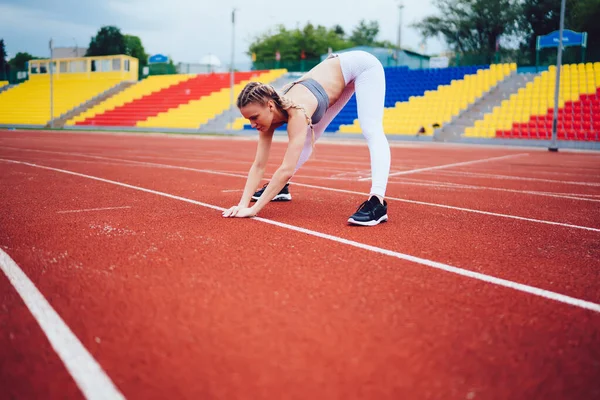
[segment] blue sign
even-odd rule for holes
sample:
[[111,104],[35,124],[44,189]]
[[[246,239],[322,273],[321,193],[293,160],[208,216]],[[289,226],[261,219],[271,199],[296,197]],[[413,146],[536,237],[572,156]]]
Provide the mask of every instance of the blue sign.
[[[587,33],[584,32],[582,33],[575,32],[571,30],[563,30],[563,47],[572,46],[578,46],[587,47]],[[549,47],[558,47],[559,41],[559,32],[558,30],[543,36],[538,36],[537,41],[537,49]]]
[[158,63],[166,63],[170,60],[169,59],[167,56],[160,54],[156,54],[149,57],[148,62],[149,64]]

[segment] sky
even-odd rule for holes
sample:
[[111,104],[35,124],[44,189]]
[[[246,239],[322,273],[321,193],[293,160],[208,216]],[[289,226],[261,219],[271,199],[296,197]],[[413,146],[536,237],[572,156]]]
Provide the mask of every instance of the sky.
[[[308,22],[330,28],[339,24],[349,35],[362,19],[378,21],[380,30],[377,40],[388,40],[396,44],[400,17],[399,0],[150,0],[0,0],[0,39],[4,39],[7,53],[12,56],[18,52],[27,52],[35,56],[46,57],[50,55],[48,44],[51,37],[55,47],[86,47],[102,26],[111,25],[119,27],[122,33],[139,36],[148,54],[164,54],[170,56],[175,63],[196,63],[209,54],[217,56],[224,65],[229,65],[232,57],[232,33],[235,37],[233,58],[236,68],[245,69],[251,65],[250,55],[245,54],[252,40],[282,24],[288,29],[301,28]],[[428,39],[423,48],[420,33],[409,25],[437,12],[432,0],[403,0],[402,16],[401,45],[432,56],[444,51],[446,47],[440,38]],[[231,12],[236,8],[235,27],[231,22]]]

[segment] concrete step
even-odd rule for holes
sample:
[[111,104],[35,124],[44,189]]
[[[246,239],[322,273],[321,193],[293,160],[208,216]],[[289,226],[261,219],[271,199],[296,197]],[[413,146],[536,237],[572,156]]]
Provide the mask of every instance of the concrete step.
[[494,107],[500,106],[503,100],[508,99],[510,95],[517,92],[520,88],[525,87],[528,82],[532,81],[538,74],[519,74],[514,72],[473,103],[465,110],[458,115],[449,123],[434,132],[434,140],[447,141],[459,140],[467,127],[473,126],[477,120],[483,119],[484,115],[493,111]]
[[65,123],[74,117],[82,113],[131,86],[138,82],[126,81],[119,83],[107,90],[92,98],[86,102],[72,109],[53,120],[51,125],[50,120],[46,126],[47,127],[51,126],[55,128],[60,127],[60,128],[64,127]]

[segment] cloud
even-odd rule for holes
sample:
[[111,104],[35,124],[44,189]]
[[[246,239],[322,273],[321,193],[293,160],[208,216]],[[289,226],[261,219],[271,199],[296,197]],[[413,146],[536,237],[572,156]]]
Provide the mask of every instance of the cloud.
[[[230,62],[232,32],[231,11],[236,6],[235,43],[236,68],[246,68],[250,67],[250,57],[245,54],[249,45],[256,37],[281,24],[290,29],[303,26],[308,22],[330,28],[339,23],[349,35],[361,19],[378,21],[380,28],[378,39],[396,43],[399,18],[397,0],[302,0],[298,1],[250,0],[121,0],[96,1],[74,0],[0,0],[0,23],[7,46],[8,52],[25,51],[42,56],[48,55],[47,47],[48,39],[54,37],[56,46],[87,46],[91,37],[104,25],[116,25],[123,33],[139,36],[148,54],[160,53],[169,55],[177,62],[197,62],[207,54],[216,55],[225,65]],[[429,0],[404,0],[402,39],[403,44],[419,51],[420,35],[409,25],[436,11]],[[439,40],[428,40],[428,52],[439,52],[443,47]]]
[[[127,18],[119,13],[119,9],[115,7],[115,3],[125,5],[132,2],[128,0],[98,1],[75,0],[0,0],[0,7],[7,6],[11,9],[17,12],[39,13],[43,14],[45,18],[55,21],[64,22],[74,22],[80,25],[89,26],[98,26],[98,24],[109,24],[126,22]],[[137,18],[131,22],[137,21]]]

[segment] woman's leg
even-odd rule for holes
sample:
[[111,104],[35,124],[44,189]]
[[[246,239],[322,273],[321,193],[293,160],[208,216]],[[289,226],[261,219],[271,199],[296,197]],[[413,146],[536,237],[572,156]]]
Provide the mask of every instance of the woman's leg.
[[383,120],[386,85],[384,71],[381,64],[378,60],[374,60],[375,62],[370,67],[359,74],[355,80],[355,89],[357,100],[358,119],[360,124],[363,135],[367,141],[370,154],[372,182],[370,194],[385,197],[386,189],[390,170],[391,158],[389,145],[383,129]]

